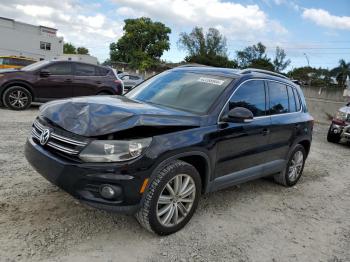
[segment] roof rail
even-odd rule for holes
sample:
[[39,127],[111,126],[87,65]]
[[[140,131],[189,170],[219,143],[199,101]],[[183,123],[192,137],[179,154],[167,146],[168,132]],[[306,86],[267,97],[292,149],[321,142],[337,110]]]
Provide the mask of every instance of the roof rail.
[[246,68],[248,69],[243,69],[238,72],[242,74],[247,74],[255,72],[257,73],[261,73],[270,75],[280,77],[285,79],[289,79],[289,78],[281,74],[273,72],[267,70],[251,68]]
[[192,64],[185,64],[177,66],[178,67],[209,67],[206,65],[194,63]]

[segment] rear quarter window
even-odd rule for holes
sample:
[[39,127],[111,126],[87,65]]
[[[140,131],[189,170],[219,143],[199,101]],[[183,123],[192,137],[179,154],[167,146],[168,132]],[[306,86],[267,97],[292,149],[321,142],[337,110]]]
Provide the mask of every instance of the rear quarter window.
[[296,106],[296,110],[299,111],[301,110],[301,100],[300,96],[298,92],[295,88],[293,88],[294,96],[295,96]]

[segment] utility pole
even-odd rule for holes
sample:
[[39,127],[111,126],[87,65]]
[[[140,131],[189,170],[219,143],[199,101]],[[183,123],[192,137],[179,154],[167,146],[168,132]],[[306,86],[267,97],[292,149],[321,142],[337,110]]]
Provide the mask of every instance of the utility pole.
[[310,67],[309,58],[306,53],[303,53],[307,61],[308,67]]

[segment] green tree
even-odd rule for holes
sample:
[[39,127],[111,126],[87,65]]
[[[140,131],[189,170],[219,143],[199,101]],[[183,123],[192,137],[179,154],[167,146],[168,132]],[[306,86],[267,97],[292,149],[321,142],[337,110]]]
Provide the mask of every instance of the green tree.
[[150,18],[142,17],[135,19],[125,19],[125,25],[123,28],[124,32],[123,36],[115,43],[110,43],[110,58],[111,62],[124,62],[129,63],[131,67],[143,70],[146,70],[159,64],[160,58],[163,54],[163,52],[170,49],[169,36],[171,29],[167,27],[162,23],[158,22],[153,22]]
[[261,58],[259,59],[253,59],[247,67],[250,68],[254,68],[266,70],[270,71],[274,71],[275,70],[274,66],[269,58]]
[[213,28],[209,28],[207,32],[204,35],[203,28],[195,27],[192,32],[188,34],[184,32],[180,34],[180,37],[178,41],[178,46],[182,49],[186,50],[188,54],[185,58],[185,62],[197,63],[205,65],[215,66],[220,67],[235,67],[238,65],[233,61],[229,60],[227,54],[226,39],[217,29]]
[[76,54],[76,47],[71,43],[64,43],[63,49],[63,53],[66,54]]
[[276,72],[280,72],[287,68],[290,65],[291,61],[292,60],[288,59],[286,61],[286,55],[285,51],[281,48],[277,46],[276,49],[275,59],[273,61],[274,69]]
[[75,53],[83,55],[88,55],[89,54],[89,50],[87,48],[83,47],[78,47],[76,51],[78,51]]
[[249,46],[240,51],[237,51],[237,59],[239,67],[242,68],[252,67],[254,65],[261,65],[261,64],[265,66],[270,63],[271,65],[270,59],[267,58],[266,51],[266,47],[260,42],[255,45]]
[[329,87],[333,86],[330,72],[328,69],[320,68],[314,68],[307,66],[308,67],[303,67],[295,68],[287,73],[290,78],[298,80],[305,84],[312,85],[310,86],[325,87]]
[[336,77],[337,82],[340,87],[345,87],[346,81],[346,80],[349,76],[350,79],[350,63],[345,63],[347,62],[343,59],[342,58],[339,62],[339,66],[331,70],[331,75]]

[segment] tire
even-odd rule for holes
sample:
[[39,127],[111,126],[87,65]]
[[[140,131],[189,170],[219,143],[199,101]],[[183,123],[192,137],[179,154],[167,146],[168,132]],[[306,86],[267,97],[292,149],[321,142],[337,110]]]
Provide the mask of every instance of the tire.
[[3,95],[3,99],[4,105],[10,109],[19,111],[27,109],[31,104],[32,100],[32,96],[29,90],[23,87],[19,86],[13,86],[7,89],[6,89]]
[[[301,176],[303,171],[306,158],[306,153],[305,149],[302,145],[298,144],[294,148],[289,155],[288,161],[285,170],[279,173],[274,176],[274,180],[275,182],[284,186],[289,187],[293,186],[297,183]],[[296,173],[291,174],[291,168],[293,168],[294,166]],[[302,156],[301,160],[297,157],[301,157]]]
[[[191,165],[183,161],[177,160],[165,166],[155,171],[155,172],[142,201],[141,202],[141,206],[136,215],[138,222],[146,229],[159,235],[168,235],[176,232],[184,227],[192,217],[197,207],[201,192],[201,179],[197,170]],[[187,197],[180,198],[171,196],[168,185],[174,189],[174,195],[185,195],[186,191],[191,192]],[[175,181],[178,180],[177,187],[180,190],[176,190]],[[187,199],[188,202],[182,202],[181,199]],[[167,224],[167,217],[171,217]],[[193,193],[190,189],[193,184]],[[187,180],[187,187],[184,187]],[[159,203],[159,201],[164,201],[163,203]],[[182,180],[182,184],[178,182]],[[186,210],[187,208],[187,212],[182,212]]]
[[339,134],[335,134],[331,132],[331,126],[328,131],[327,137],[327,141],[333,143],[339,143],[339,142],[341,138]]

